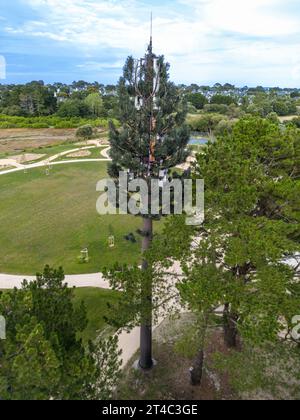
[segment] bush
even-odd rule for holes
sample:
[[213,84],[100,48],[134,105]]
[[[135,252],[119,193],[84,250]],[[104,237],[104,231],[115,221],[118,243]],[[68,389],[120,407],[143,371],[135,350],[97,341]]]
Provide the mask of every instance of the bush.
[[220,122],[220,121],[224,120],[224,116],[217,114],[204,114],[197,117],[196,117],[188,119],[188,123],[192,131],[196,131],[202,133],[209,133],[214,130]]
[[48,124],[42,123],[33,123],[32,126],[32,128],[37,129],[39,129],[48,128]]
[[16,128],[18,127],[14,124],[6,122],[1,122],[0,125],[0,129],[5,129]]
[[74,128],[74,123],[73,123],[70,121],[66,121],[62,120],[64,121],[57,122],[54,127],[54,128],[59,129],[69,129]]
[[276,124],[280,124],[278,123],[280,122],[278,116],[276,112],[272,112],[268,114],[266,118],[270,121]]
[[[107,130],[108,126],[108,120],[103,118],[91,119],[76,117],[62,118],[56,115],[54,116],[32,117],[21,117],[11,116],[0,114],[0,129],[17,128],[29,128],[34,129],[45,128],[49,128],[53,127],[59,129],[64,129],[77,128],[85,125],[89,125],[93,127],[102,127]],[[119,123],[115,121],[115,122],[118,127]]]
[[86,126],[79,127],[76,132],[76,137],[85,139],[86,140],[90,139],[93,137],[94,131],[92,126],[90,125],[84,125]]
[[224,136],[231,133],[232,132],[233,122],[232,122],[228,120],[221,120],[217,125],[214,131],[214,134],[217,136]]
[[234,97],[230,96],[223,95],[219,94],[217,94],[213,96],[210,101],[211,104],[228,105],[228,106],[232,104],[237,104],[236,100]]
[[215,113],[226,114],[228,111],[228,107],[227,105],[217,104],[208,104],[204,106],[204,112],[211,113]]
[[300,128],[300,117],[295,117],[291,122],[287,122],[287,123],[291,123],[297,127],[298,128]]
[[12,106],[10,107],[4,108],[2,111],[3,114],[10,116],[22,116],[23,114],[23,112],[20,106]]

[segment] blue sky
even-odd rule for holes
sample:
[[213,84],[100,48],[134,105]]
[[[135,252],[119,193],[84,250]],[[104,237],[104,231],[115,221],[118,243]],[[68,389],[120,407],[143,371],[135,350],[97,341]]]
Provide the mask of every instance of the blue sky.
[[240,86],[261,84],[267,86],[300,87],[300,0],[91,0],[0,0],[0,83],[20,83],[36,80],[71,82],[80,79],[105,83],[115,83],[120,76],[125,59],[130,54],[139,57],[144,53],[149,37],[149,19],[151,9],[154,15],[154,46],[157,53],[164,54],[171,65],[171,78],[178,83],[188,83],[209,84],[230,82]]

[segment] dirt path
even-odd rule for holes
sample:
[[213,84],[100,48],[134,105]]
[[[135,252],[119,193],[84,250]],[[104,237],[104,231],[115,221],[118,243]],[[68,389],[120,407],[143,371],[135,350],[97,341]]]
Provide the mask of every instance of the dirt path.
[[[110,289],[109,283],[103,279],[103,275],[100,273],[93,274],[71,275],[65,275],[65,280],[69,287],[93,287],[105,289]],[[0,289],[4,290],[5,289],[21,288],[22,283],[24,279],[28,280],[30,282],[35,280],[37,278],[34,276],[24,276],[16,275],[0,274]]]
[[111,160],[109,155],[110,147],[109,145],[108,147],[102,150],[101,151],[101,155],[108,160]]

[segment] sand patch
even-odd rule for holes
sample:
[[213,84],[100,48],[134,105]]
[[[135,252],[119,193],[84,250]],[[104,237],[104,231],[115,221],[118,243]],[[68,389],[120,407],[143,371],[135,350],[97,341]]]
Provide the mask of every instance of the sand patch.
[[46,156],[45,154],[41,154],[25,153],[25,154],[13,156],[10,156],[9,159],[13,160],[20,164],[23,164],[29,162],[33,162],[38,160],[41,159]]
[[68,158],[76,158],[87,157],[91,156],[91,152],[88,150],[80,150],[82,151],[75,152],[67,155]]
[[188,157],[186,162],[184,164],[178,165],[175,167],[181,170],[185,171],[191,168],[191,167],[196,160],[196,157],[195,156],[192,156]]

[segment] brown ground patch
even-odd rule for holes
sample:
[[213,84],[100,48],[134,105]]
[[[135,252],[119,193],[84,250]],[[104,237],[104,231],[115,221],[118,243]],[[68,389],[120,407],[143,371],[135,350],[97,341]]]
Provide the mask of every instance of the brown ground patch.
[[[46,129],[27,129],[0,129],[0,154],[8,153],[9,154],[26,152],[24,151],[28,150],[58,145],[69,141],[76,141],[76,133],[77,129],[54,129],[50,128]],[[106,136],[106,131],[100,128],[96,130],[99,137],[98,141],[102,144],[107,144]]]
[[150,372],[146,374],[132,369],[133,362],[138,358],[137,354],[128,365],[123,378],[114,399],[127,400],[193,400],[197,401],[208,400],[237,400],[238,398],[231,389],[228,378],[226,374],[222,374],[214,369],[212,360],[213,356],[216,352],[226,354],[227,350],[224,344],[222,330],[217,329],[212,332],[205,351],[206,356],[204,373],[201,386],[197,387],[193,387],[190,383],[190,375],[189,370],[192,364],[192,360],[174,351],[174,341],[169,342],[167,336],[162,340],[162,334],[156,335],[153,348],[154,357],[158,362],[157,366]]
[[0,153],[13,153],[22,152],[31,149],[37,148],[57,145],[66,141],[70,139],[75,139],[75,135],[76,129],[0,129]]
[[300,116],[298,115],[293,115],[291,116],[280,116],[279,118],[280,122],[291,121],[295,118],[297,118]]
[[12,159],[21,164],[29,162],[33,162],[38,160],[47,155],[43,154],[40,154],[27,153],[19,155],[14,156],[10,156],[9,159]]

